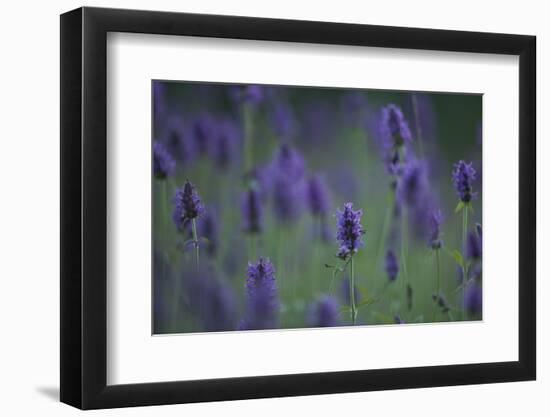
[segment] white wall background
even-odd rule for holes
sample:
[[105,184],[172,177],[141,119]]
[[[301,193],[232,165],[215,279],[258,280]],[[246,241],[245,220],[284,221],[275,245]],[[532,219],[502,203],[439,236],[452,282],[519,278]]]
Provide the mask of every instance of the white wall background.
[[[0,327],[2,334],[0,345],[0,415],[75,415],[78,411],[57,402],[59,370],[58,351],[59,269],[59,14],[82,5],[79,1],[60,0],[54,3],[38,1],[4,2],[0,24],[1,61],[0,66],[0,139],[3,145],[0,152],[0,276],[3,284],[0,293]],[[310,1],[203,0],[193,2],[161,0],[88,1],[85,5],[319,20],[392,25],[534,34],[538,36],[538,105],[539,213],[550,212],[550,193],[542,187],[550,177],[550,166],[542,167],[542,155],[550,151],[542,138],[549,133],[549,125],[542,119],[550,96],[550,87],[543,73],[549,74],[550,34],[544,2],[534,0],[482,2],[469,0],[450,3],[426,0],[393,0],[388,2]],[[550,220],[539,215],[538,238],[538,323],[539,376],[537,382],[335,395],[99,411],[93,415],[133,415],[257,416],[314,414],[318,416],[332,416],[344,413],[363,415],[456,416],[489,414],[502,416],[513,415],[545,416],[549,414],[550,363],[545,354],[550,342],[550,308],[542,296],[550,291],[550,284],[545,278],[550,268],[542,259],[550,248]]]

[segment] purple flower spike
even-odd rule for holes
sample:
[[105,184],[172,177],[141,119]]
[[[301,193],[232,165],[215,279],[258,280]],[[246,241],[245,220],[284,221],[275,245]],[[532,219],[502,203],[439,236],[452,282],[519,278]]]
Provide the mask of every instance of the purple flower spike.
[[209,256],[215,256],[217,251],[218,245],[219,226],[218,222],[218,218],[213,210],[204,210],[204,213],[200,220],[198,224],[198,234],[203,238],[207,238],[206,247],[206,251]]
[[324,296],[316,302],[310,307],[309,316],[309,323],[311,327],[333,327],[339,325],[339,310],[337,301],[334,297],[328,296]]
[[153,171],[156,178],[163,179],[173,174],[175,169],[175,161],[165,147],[159,142],[155,141],[153,145]]
[[401,179],[398,184],[398,197],[402,203],[406,204],[410,207],[416,207],[421,202],[422,202],[427,193],[428,187],[426,168],[423,162],[416,159],[412,159],[407,162],[404,168]]
[[435,250],[440,249],[442,245],[441,233],[442,215],[440,210],[436,210],[431,212],[429,219],[429,239],[428,243],[431,248]]
[[399,270],[399,264],[396,256],[393,250],[389,249],[386,253],[385,262],[385,270],[387,274],[389,281],[394,282],[397,277]]
[[476,172],[474,168],[472,163],[467,163],[462,160],[455,164],[454,169],[452,173],[452,178],[456,192],[461,201],[465,203],[469,203],[477,195],[473,192],[472,185],[476,178]]
[[290,106],[283,102],[277,102],[273,108],[270,113],[270,117],[273,128],[278,137],[283,138],[287,138],[291,136],[293,132],[295,125],[294,115]]
[[211,116],[207,114],[202,114],[193,120],[191,124],[191,137],[198,154],[203,155],[207,154],[212,142],[213,141],[217,131],[217,127],[215,122]]
[[350,256],[353,256],[364,243],[363,242],[362,235],[365,233],[361,224],[362,210],[353,210],[353,203],[349,202],[344,204],[343,210],[337,210],[336,214],[337,220],[337,240],[339,241],[340,247],[337,256],[342,259],[346,259]]
[[480,286],[476,283],[471,283],[466,289],[464,305],[469,314],[473,315],[477,315],[481,313],[482,309],[482,290]]
[[380,124],[380,133],[385,149],[395,149],[412,141],[412,135],[407,121],[401,109],[396,104],[390,104],[382,108],[382,112]]
[[277,289],[274,272],[274,268],[269,259],[260,258],[256,264],[249,263],[248,268],[246,285],[248,306],[247,317],[241,324],[240,328],[250,330],[267,329],[276,327],[277,321],[277,311],[279,306],[277,293]]
[[330,207],[330,201],[328,189],[324,181],[320,175],[314,175],[309,179],[308,184],[307,196],[311,213],[315,216],[319,216],[321,217],[327,215]]
[[226,170],[233,162],[237,155],[241,134],[235,122],[229,119],[220,121],[214,134],[208,144],[209,148],[209,155],[213,161],[220,170]]
[[243,230],[248,233],[259,233],[262,231],[263,217],[263,208],[260,194],[256,189],[251,189],[243,195],[241,208],[244,227]]
[[175,205],[173,213],[173,221],[181,232],[185,229],[185,225],[189,220],[197,218],[202,215],[204,208],[194,185],[187,180],[183,187],[177,189],[174,201]]
[[303,156],[294,148],[287,144],[282,144],[276,153],[272,168],[276,171],[274,175],[287,177],[290,181],[296,182],[300,181],[303,177],[305,173],[305,164]]
[[466,254],[467,258],[472,259],[477,259],[481,258],[482,253],[481,240],[479,236],[476,233],[470,232],[467,237],[466,244]]

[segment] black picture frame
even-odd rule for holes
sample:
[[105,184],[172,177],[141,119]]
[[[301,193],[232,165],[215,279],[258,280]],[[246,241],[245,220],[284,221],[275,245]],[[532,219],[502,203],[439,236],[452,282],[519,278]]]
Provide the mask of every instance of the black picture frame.
[[[93,8],[84,7],[61,15],[61,325],[61,401],[81,409],[89,409],[319,394],[534,380],[536,376],[536,46],[536,38],[532,36],[287,20],[162,12]],[[312,43],[515,55],[519,57],[519,295],[519,361],[335,372],[119,385],[107,386],[107,311],[106,259],[107,229],[107,180],[106,41],[108,32],[121,32]]]

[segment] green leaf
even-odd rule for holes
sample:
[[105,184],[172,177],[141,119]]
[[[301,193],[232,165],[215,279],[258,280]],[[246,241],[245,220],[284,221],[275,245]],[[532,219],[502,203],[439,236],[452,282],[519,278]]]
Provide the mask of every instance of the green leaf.
[[460,201],[457,205],[455,209],[455,213],[457,213],[461,211],[465,206],[464,202],[462,201]]
[[451,253],[452,256],[458,265],[464,268],[464,260],[462,255],[459,251],[455,249]]

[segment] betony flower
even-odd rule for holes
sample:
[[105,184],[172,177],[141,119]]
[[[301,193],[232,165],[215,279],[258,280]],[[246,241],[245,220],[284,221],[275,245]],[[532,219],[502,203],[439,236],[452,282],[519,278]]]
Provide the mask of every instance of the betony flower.
[[241,329],[253,330],[275,328],[277,323],[277,313],[279,305],[276,285],[274,268],[269,259],[260,258],[257,263],[249,263],[248,267],[246,284],[247,296],[247,314],[245,319],[241,324]]
[[191,312],[196,315],[202,325],[203,331],[221,331],[234,329],[236,321],[236,304],[235,296],[231,288],[219,280],[212,276],[212,272],[204,268],[200,273],[193,273],[185,278],[184,282],[186,287],[186,291],[188,295],[186,304]]
[[330,200],[329,195],[328,188],[326,184],[321,176],[317,174],[311,177],[308,182],[307,189],[307,195],[310,209],[311,213],[315,216],[323,216],[327,215],[330,207]]
[[334,297],[328,296],[323,296],[310,307],[309,316],[309,325],[312,327],[330,327],[337,326],[339,321],[339,313],[338,302]]
[[472,315],[476,315],[481,313],[482,309],[482,290],[479,284],[473,282],[468,285],[466,289],[465,296],[464,304],[467,311]]
[[153,171],[156,178],[163,179],[173,174],[175,169],[175,162],[174,160],[164,145],[159,142],[155,141],[153,144]]
[[429,238],[428,243],[431,248],[435,250],[440,249],[442,245],[441,233],[442,215],[440,210],[435,210],[431,212],[429,219]]
[[466,257],[470,259],[480,259],[482,254],[481,239],[475,232],[471,232],[467,234],[466,247]]
[[397,277],[399,270],[399,264],[396,256],[393,250],[389,249],[386,253],[385,260],[385,270],[388,277],[389,281],[394,282]]
[[362,210],[353,210],[353,203],[349,202],[344,204],[343,210],[337,210],[336,214],[337,220],[337,240],[339,241],[340,247],[337,256],[342,259],[346,259],[350,256],[353,256],[364,243],[363,242],[362,235],[365,233],[361,224]]
[[183,187],[177,189],[174,201],[173,221],[180,231],[185,230],[185,224],[190,220],[197,218],[202,215],[204,208],[194,185],[187,179]]
[[403,169],[400,181],[398,183],[397,194],[400,202],[414,208],[424,201],[427,194],[428,184],[425,164],[418,160],[413,158],[406,163]]
[[225,119],[218,122],[216,129],[208,143],[209,149],[209,156],[215,164],[220,170],[225,170],[232,164],[236,157],[239,147],[241,135],[236,123],[233,120]]
[[291,107],[287,104],[283,102],[277,102],[270,111],[270,115],[271,123],[275,132],[279,138],[287,138],[291,136],[293,132],[295,126],[295,122],[293,113]]
[[400,107],[394,104],[389,104],[382,108],[380,123],[380,133],[383,144],[386,149],[395,149],[411,142],[412,138],[411,132],[407,121]]
[[262,231],[263,219],[263,205],[260,197],[260,193],[255,189],[251,189],[244,193],[241,204],[241,208],[243,223],[243,230],[248,233],[259,233]]
[[452,173],[452,178],[455,189],[458,196],[461,201],[465,203],[469,203],[477,195],[473,191],[472,185],[476,178],[476,171],[474,168],[472,163],[467,163],[461,159],[459,162],[455,164],[454,169]]
[[207,254],[211,256],[215,256],[217,251],[218,245],[219,226],[218,221],[216,214],[213,210],[204,210],[203,216],[200,219],[198,223],[198,233],[201,237],[206,239],[205,245]]

